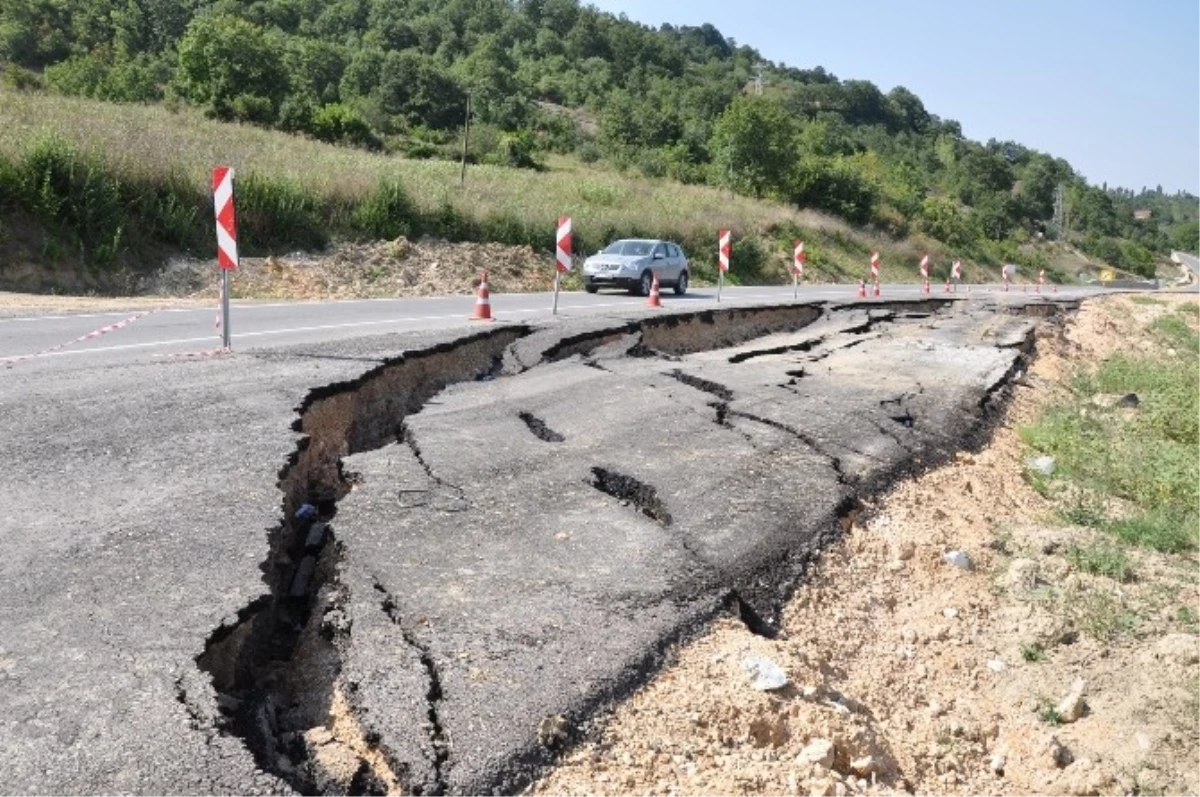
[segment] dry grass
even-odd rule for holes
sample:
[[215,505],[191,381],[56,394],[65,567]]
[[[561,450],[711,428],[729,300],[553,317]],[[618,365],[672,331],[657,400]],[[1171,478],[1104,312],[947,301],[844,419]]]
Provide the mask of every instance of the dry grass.
[[[124,177],[157,180],[180,176],[205,192],[214,164],[232,164],[241,174],[293,181],[303,191],[321,199],[361,200],[386,180],[399,181],[420,211],[431,212],[448,205],[476,221],[504,214],[534,228],[546,224],[548,249],[552,244],[552,226],[559,215],[572,215],[580,244],[594,245],[616,236],[637,234],[673,237],[686,245],[695,260],[715,262],[717,229],[733,229],[736,237],[758,239],[763,258],[753,277],[768,282],[787,280],[793,235],[805,238],[809,255],[807,278],[812,281],[856,279],[866,273],[870,251],[882,253],[886,281],[916,280],[919,256],[929,252],[938,266],[935,275],[948,270],[952,254],[936,241],[896,241],[883,235],[857,230],[837,218],[775,202],[755,200],[708,187],[631,176],[586,166],[574,159],[551,156],[544,172],[471,165],[465,187],[459,185],[459,165],[448,161],[414,160],[331,145],[262,128],[213,121],[192,109],[169,109],[165,106],[117,105],[84,99],[0,90],[0,155],[15,161],[32,142],[51,134],[97,157]],[[969,278],[978,281],[990,272],[966,262]]]

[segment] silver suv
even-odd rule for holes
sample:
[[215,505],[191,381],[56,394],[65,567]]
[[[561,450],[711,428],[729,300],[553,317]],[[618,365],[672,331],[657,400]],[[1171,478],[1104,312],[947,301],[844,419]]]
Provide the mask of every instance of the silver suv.
[[681,295],[687,291],[689,276],[688,261],[681,247],[670,241],[642,239],[621,239],[613,242],[600,252],[585,260],[583,271],[585,290],[595,294],[600,287],[615,287],[627,289],[636,294],[649,295],[653,278],[656,273],[661,287],[673,287],[676,294]]

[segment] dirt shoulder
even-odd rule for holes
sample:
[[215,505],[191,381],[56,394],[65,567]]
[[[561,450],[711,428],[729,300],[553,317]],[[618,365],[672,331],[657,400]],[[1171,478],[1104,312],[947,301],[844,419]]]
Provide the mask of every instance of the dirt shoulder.
[[[1075,367],[1100,360],[1118,349],[1135,350],[1152,345],[1139,330],[1181,302],[1197,303],[1195,297],[1176,297],[1154,305],[1110,297],[1087,302],[1062,332],[1039,339],[1036,360],[988,447],[896,487],[864,511],[843,540],[829,549],[784,612],[781,637],[765,639],[731,618],[679,650],[672,665],[599,724],[593,739],[566,754],[559,767],[530,789],[535,794],[1200,794],[1197,678],[1200,655],[1196,553],[1168,554],[1133,548],[1127,554],[1136,578],[1125,584],[1076,566],[1069,552],[1097,544],[1102,532],[1065,524],[1024,476],[1028,452],[1016,432],[1064,392],[1063,380]],[[766,657],[786,672],[790,684],[773,692],[752,689],[745,662]],[[970,570],[952,565],[946,553],[966,553]]]

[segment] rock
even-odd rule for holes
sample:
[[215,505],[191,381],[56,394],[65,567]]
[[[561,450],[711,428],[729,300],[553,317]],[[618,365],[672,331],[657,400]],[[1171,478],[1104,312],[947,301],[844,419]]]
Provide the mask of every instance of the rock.
[[1046,745],[1046,756],[1049,764],[1057,768],[1065,768],[1075,759],[1069,749],[1060,742],[1057,737],[1051,736]]
[[1155,646],[1154,650],[1157,657],[1171,660],[1184,665],[1191,665],[1200,662],[1200,639],[1193,635],[1182,633],[1172,633],[1161,638]]
[[743,667],[751,679],[751,687],[760,691],[767,691],[780,689],[786,686],[788,682],[787,674],[774,662],[768,658],[762,657],[752,657],[744,660]]
[[832,767],[835,759],[835,745],[831,740],[818,738],[812,741],[797,754],[796,760],[799,765],[818,765],[828,769]]
[[1054,457],[1044,455],[1036,457],[1030,457],[1025,460],[1026,469],[1048,477],[1054,473],[1056,461]]
[[835,793],[835,783],[840,783],[829,777],[811,779],[807,783],[808,793],[813,797],[832,797]]
[[1087,706],[1084,697],[1086,690],[1086,683],[1081,679],[1076,679],[1072,685],[1071,690],[1056,706],[1056,711],[1061,723],[1071,723],[1082,717],[1086,711]]
[[328,729],[323,726],[316,726],[305,731],[303,735],[305,740],[313,747],[329,744],[334,739],[333,735]]
[[1140,404],[1140,397],[1135,393],[1129,393],[1125,394],[1098,394],[1093,396],[1091,400],[1093,405],[1102,408],[1137,408]]
[[852,760],[850,766],[852,772],[860,777],[867,776],[878,771],[878,765],[872,755],[867,755],[862,757]]
[[943,610],[943,616],[952,619],[958,617],[958,610],[954,608],[947,608]]
[[1016,591],[1028,591],[1034,589],[1036,585],[1040,567],[1036,561],[1025,558],[1018,558],[1013,560],[1009,566],[1006,576],[1006,583],[1009,589]]
[[989,770],[998,775],[1003,775],[1006,763],[1006,754],[1003,752],[996,752],[990,757],[988,765]]
[[537,731],[538,740],[541,745],[548,748],[558,747],[568,740],[569,734],[569,727],[565,718],[561,714],[544,717],[539,724]]
[[1003,660],[997,659],[992,659],[987,662],[987,666],[989,670],[995,673],[1003,672],[1006,668],[1006,664]]
[[898,572],[902,571],[905,567],[904,562],[900,560],[893,560],[887,564],[887,569],[892,572]]
[[896,559],[903,561],[912,559],[915,554],[916,548],[914,543],[910,541],[904,541],[896,548]]
[[970,570],[972,566],[970,558],[965,552],[954,550],[943,554],[943,559],[949,564],[960,569],[966,570]]

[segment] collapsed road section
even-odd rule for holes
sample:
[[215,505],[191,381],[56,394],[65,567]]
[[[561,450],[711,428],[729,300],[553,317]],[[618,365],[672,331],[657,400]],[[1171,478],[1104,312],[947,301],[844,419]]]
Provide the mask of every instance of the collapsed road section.
[[304,793],[492,793],[517,791],[585,728],[594,713],[642,683],[672,646],[722,611],[734,609],[756,633],[771,633],[777,612],[813,557],[863,498],[908,473],[980,443],[1031,347],[1037,319],[976,305],[929,299],[905,304],[801,305],[681,313],[631,321],[591,320],[576,326],[502,327],[397,358],[352,381],[314,389],[299,409],[300,446],[280,474],[284,511],[263,567],[270,593],[213,633],[196,663],[212,677],[227,730],[243,738],[259,765]]

